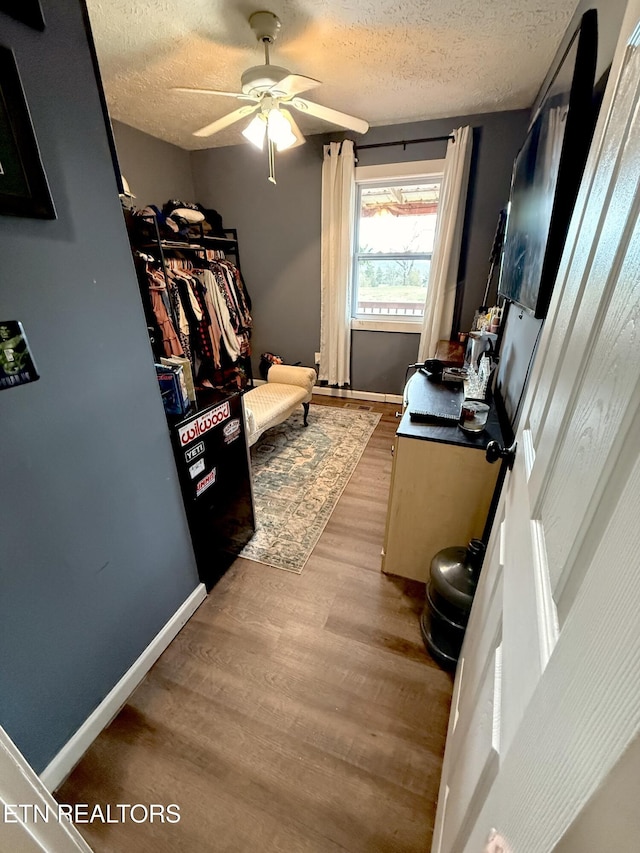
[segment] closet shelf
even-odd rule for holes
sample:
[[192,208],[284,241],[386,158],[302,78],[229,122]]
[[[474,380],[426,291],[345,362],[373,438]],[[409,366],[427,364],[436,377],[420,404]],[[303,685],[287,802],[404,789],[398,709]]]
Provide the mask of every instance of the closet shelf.
[[189,243],[195,244],[212,245],[237,245],[237,239],[222,237],[204,236],[189,240]]
[[232,248],[237,246],[237,241],[226,238],[205,238],[206,244],[199,240],[196,242],[186,242],[168,241],[152,242],[144,244],[139,248],[146,249],[153,249],[159,246],[164,249],[189,250],[200,251],[215,247],[224,248]]

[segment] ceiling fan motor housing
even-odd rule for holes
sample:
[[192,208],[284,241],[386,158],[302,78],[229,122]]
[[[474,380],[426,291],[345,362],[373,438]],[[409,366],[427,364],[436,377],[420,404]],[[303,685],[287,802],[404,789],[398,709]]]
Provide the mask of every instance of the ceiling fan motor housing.
[[252,14],[249,18],[249,24],[255,35],[258,41],[273,43],[281,27],[281,23],[278,17],[273,13],[269,11],[259,11]]
[[290,74],[289,70],[275,65],[262,65],[249,68],[241,76],[242,91],[245,94],[259,95],[269,90],[278,83]]

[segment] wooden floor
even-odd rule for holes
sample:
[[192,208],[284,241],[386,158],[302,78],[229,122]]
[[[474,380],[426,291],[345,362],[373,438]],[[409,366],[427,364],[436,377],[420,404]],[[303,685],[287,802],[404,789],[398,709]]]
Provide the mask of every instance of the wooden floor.
[[[203,851],[348,853],[427,853],[430,846],[452,685],[451,678],[436,667],[424,650],[417,622],[425,589],[419,584],[381,575],[380,563],[391,463],[390,447],[397,424],[394,405],[362,402],[384,415],[301,576],[238,559],[150,672],[113,723],[98,738],[56,796],[63,803],[178,803],[182,815],[179,824],[92,824],[79,827],[95,851],[119,853],[199,853]],[[313,403],[344,406],[344,402],[319,396]]]

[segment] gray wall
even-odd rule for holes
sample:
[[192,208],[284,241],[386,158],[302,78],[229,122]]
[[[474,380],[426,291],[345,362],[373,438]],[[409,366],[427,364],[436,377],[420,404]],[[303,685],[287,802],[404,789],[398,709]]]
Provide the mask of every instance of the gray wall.
[[265,350],[280,354],[288,361],[312,365],[319,346],[320,293],[319,286],[320,254],[320,211],[322,136],[311,136],[306,144],[282,154],[277,159],[276,168],[277,186],[267,182],[267,157],[248,144],[192,152],[192,164],[198,201],[221,212],[226,227],[237,227],[242,270],[253,304],[254,331],[253,348],[255,357]]
[[[345,134],[309,136],[306,144],[277,157],[277,187],[266,181],[266,158],[247,144],[192,152],[192,164],[197,200],[220,211],[227,227],[238,227],[243,272],[254,303],[254,354],[267,350],[277,352],[291,362],[313,363],[314,353],[319,347],[320,303],[320,213],[322,144]],[[512,162],[523,140],[529,112],[515,111],[372,128],[359,142],[366,143],[446,135],[455,127],[470,124],[474,129],[474,151],[459,276],[464,285],[461,329],[468,329],[474,311],[481,301],[488,271],[488,260],[498,215],[508,198]],[[352,336],[352,388],[400,394],[407,365],[416,359],[419,336],[412,334],[355,331]],[[446,141],[411,146],[360,151],[359,165],[444,158]]]
[[39,382],[0,392],[2,503],[0,525],[0,723],[39,772],[97,706],[195,587],[198,581],[126,235],[79,3],[75,0],[47,0],[45,32],[37,32],[0,14],[1,42],[14,48],[58,215],[54,222],[0,216],[0,286],[2,318],[23,321],[41,374]]
[[131,192],[136,196],[135,207],[143,207],[152,203],[160,207],[169,199],[193,200],[195,195],[192,177],[189,152],[118,121],[113,121],[113,130],[121,172],[129,183]]

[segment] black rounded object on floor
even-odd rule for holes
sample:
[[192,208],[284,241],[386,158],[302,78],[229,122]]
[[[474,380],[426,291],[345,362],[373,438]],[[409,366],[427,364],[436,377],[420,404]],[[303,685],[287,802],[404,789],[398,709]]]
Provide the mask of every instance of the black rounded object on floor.
[[454,669],[459,656],[485,552],[485,545],[481,540],[472,539],[467,547],[455,546],[441,550],[432,559],[430,571],[430,579],[427,585],[425,606],[420,619],[421,632],[427,649],[436,662],[445,669]]

